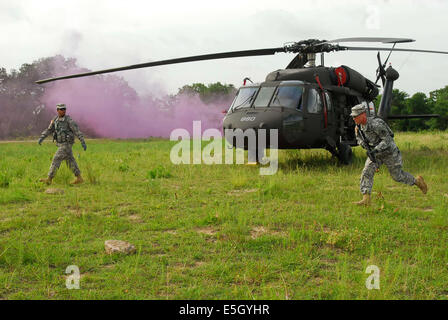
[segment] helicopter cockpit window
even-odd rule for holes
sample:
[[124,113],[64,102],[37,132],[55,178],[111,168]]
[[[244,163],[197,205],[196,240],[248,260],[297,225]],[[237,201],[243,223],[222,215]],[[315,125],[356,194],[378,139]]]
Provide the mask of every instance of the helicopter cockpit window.
[[256,98],[254,103],[254,107],[267,107],[272,96],[276,88],[274,87],[262,87]]
[[307,103],[307,107],[308,113],[319,113],[323,110],[321,96],[317,90],[315,89],[309,89],[308,92]]
[[240,89],[236,98],[235,99],[233,104],[231,108],[232,110],[236,110],[242,108],[248,108],[250,107],[257,92],[259,88],[257,87],[247,87],[245,88],[240,88]]
[[295,109],[301,109],[302,105],[302,99],[303,87],[295,86],[279,86],[275,92],[270,106],[275,107],[283,107]]

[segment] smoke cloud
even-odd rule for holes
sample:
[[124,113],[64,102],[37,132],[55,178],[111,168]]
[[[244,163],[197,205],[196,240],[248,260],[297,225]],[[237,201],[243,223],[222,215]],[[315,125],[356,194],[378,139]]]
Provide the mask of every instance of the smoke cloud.
[[[213,128],[221,129],[222,120],[224,116],[222,111],[227,109],[231,102],[232,97],[228,95],[217,99],[210,103],[205,103],[200,99],[199,95],[181,94],[159,98],[148,95],[140,95],[123,80],[119,77],[114,75],[105,75],[63,80],[47,84],[41,101],[50,111],[59,103],[65,103],[67,107],[67,112],[80,126],[81,131],[85,128],[99,137],[122,138],[169,137],[172,130],[182,127],[192,133],[192,122],[198,120],[202,122],[202,130]],[[80,69],[64,70],[64,74],[79,73]],[[61,66],[55,65],[53,70],[62,70]]]

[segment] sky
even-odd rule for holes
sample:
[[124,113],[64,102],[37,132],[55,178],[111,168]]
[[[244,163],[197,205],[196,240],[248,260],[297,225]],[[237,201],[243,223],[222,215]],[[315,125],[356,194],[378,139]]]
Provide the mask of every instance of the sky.
[[[220,1],[150,1],[124,0],[70,1],[0,0],[0,25],[2,32],[0,39],[0,66],[10,70],[40,58],[60,54],[77,59],[80,66],[95,70],[133,64],[208,53],[277,47],[289,42],[312,38],[328,40],[345,37],[402,37],[416,39],[414,43],[402,44],[397,47],[448,51],[448,0],[377,0],[301,1],[296,0]],[[280,53],[272,56],[250,57],[198,62],[119,72],[140,94],[162,95],[175,92],[184,85],[199,82],[206,83],[221,82],[240,86],[246,76],[257,82],[263,81],[269,72],[285,67],[295,55]],[[401,77],[394,86],[411,94],[417,92],[428,92],[448,85],[448,55],[394,52],[390,61]],[[325,64],[330,66],[348,65],[374,81],[377,66],[376,52],[339,52],[325,55]],[[369,44],[365,46],[386,46],[382,44]],[[358,43],[347,43],[346,45],[363,45]]]

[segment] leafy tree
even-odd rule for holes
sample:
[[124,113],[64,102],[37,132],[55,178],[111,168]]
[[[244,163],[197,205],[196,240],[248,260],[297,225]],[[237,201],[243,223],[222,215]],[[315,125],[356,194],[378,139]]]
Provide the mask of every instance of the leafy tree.
[[444,88],[430,92],[429,96],[428,103],[431,107],[432,113],[440,114],[440,118],[430,119],[429,124],[431,129],[446,130],[448,126],[448,86],[445,86]]
[[204,103],[209,103],[214,102],[218,100],[228,99],[230,96],[234,96],[236,92],[236,88],[231,84],[227,85],[219,82],[206,85],[201,83],[194,83],[191,85],[186,85],[178,90],[178,95],[183,94],[191,95],[198,94],[201,99]]
[[[34,84],[36,80],[44,78],[49,78],[57,75],[64,74],[89,71],[88,69],[77,67],[76,59],[70,58],[66,58],[60,55],[57,55],[52,57],[42,58],[30,64],[27,63],[22,65],[19,70],[11,70],[10,74],[4,68],[0,68],[0,139],[8,138],[13,138],[38,135],[42,130],[42,123],[48,123],[54,115],[54,109],[46,108],[42,100],[46,90],[55,84],[43,86]],[[137,95],[134,89],[130,88],[126,81],[119,77],[109,75],[97,77],[95,81],[91,81],[97,91],[94,92],[96,96],[113,97],[122,101],[126,101],[131,105],[136,99]],[[84,132],[89,135],[94,135],[94,131],[85,127]]]
[[[407,93],[398,89],[393,89],[392,93],[391,110],[391,115],[408,114],[406,106],[406,100],[410,97]],[[409,126],[409,120],[404,119],[402,120],[398,120],[390,121],[390,124],[393,130],[400,131],[407,131]]]
[[[411,97],[405,92],[398,89],[393,89],[390,115],[400,115],[421,114],[436,113],[433,106],[435,102],[429,98],[423,93],[416,93]],[[394,120],[389,123],[391,127],[394,131],[417,131],[436,127],[433,120],[423,119],[401,119],[399,120]],[[379,95],[374,102],[374,103],[378,111],[381,99],[381,95]]]
[[[425,114],[430,112],[428,105],[428,99],[424,93],[419,92],[416,93],[405,101],[406,110],[406,114]],[[427,129],[430,127],[425,123],[429,120],[426,119],[409,119],[407,125],[407,130],[412,131],[417,131]]]

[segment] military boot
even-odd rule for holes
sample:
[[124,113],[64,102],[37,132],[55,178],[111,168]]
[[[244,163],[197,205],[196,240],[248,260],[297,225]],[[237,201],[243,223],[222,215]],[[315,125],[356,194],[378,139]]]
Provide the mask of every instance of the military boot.
[[353,203],[357,205],[369,206],[371,202],[371,198],[370,194],[366,194],[368,193],[364,194],[363,195],[363,199],[361,201],[355,202]]
[[427,185],[424,180],[422,176],[417,176],[415,183],[416,186],[421,190],[423,194],[426,194],[428,189]]
[[70,183],[74,185],[75,184],[80,184],[84,182],[83,177],[82,179],[81,175],[77,176],[76,175],[76,179]]
[[43,182],[47,184],[48,185],[50,185],[52,182],[52,178],[48,177],[49,178],[43,178],[38,181]]

